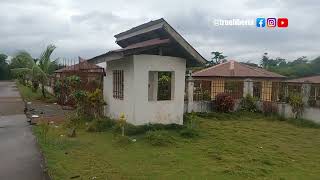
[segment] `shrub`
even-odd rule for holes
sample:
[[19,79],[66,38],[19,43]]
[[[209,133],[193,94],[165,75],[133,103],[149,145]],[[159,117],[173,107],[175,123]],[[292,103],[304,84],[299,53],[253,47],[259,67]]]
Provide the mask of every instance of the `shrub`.
[[67,118],[63,125],[67,128],[74,128],[83,127],[86,121],[87,121],[86,119],[82,117],[77,115],[78,114],[72,114],[68,116],[67,117]]
[[228,112],[233,111],[235,103],[234,99],[232,99],[234,98],[225,93],[221,93],[216,96],[215,104],[217,111],[222,112]]
[[295,119],[296,118],[302,117],[301,116],[304,110],[304,104],[301,96],[299,95],[291,95],[289,98],[289,103],[292,109],[292,111],[294,115]]
[[96,89],[96,90],[92,92],[88,92],[83,90],[77,90],[72,93],[72,97],[75,101],[78,115],[87,116],[96,118],[100,118],[102,115],[102,109],[105,104],[106,104],[103,99],[103,95],[101,90],[100,89]]
[[278,109],[277,105],[272,102],[264,101],[262,105],[262,110],[265,115],[273,114],[277,114],[278,113]]
[[89,110],[89,114],[94,116],[96,118],[101,116],[102,114],[103,106],[106,105],[106,104],[103,98],[103,92],[99,89],[94,90],[96,91],[90,92],[88,93],[87,100],[87,110]]
[[195,112],[191,112],[191,113],[184,115],[184,125],[185,125],[189,128],[194,128],[196,124],[197,120],[196,122],[196,114]]
[[240,108],[242,111],[253,112],[258,112],[257,103],[257,99],[252,96],[249,94],[248,94],[243,98],[242,99],[240,103]]
[[197,131],[194,129],[187,128],[180,131],[180,136],[184,137],[185,138],[191,138],[198,137],[199,135],[198,131]]
[[174,143],[174,138],[166,131],[148,131],[146,134],[146,138],[149,143],[154,146],[166,146],[170,145]]
[[103,119],[101,117],[100,119],[96,119],[89,123],[89,124],[86,130],[89,132],[102,132],[112,128],[116,123],[115,121],[107,118]]

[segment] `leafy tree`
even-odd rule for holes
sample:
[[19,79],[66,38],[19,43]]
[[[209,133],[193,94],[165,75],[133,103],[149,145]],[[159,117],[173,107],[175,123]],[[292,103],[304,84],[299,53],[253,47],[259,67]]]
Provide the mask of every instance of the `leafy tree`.
[[8,62],[7,64],[6,60],[8,57],[8,56],[4,54],[0,54],[0,80],[5,80],[9,79],[9,71]]
[[48,74],[50,75],[54,73],[54,71],[55,71],[64,67],[64,66],[57,61],[60,59],[57,59],[51,62],[49,67],[48,70]]
[[215,51],[211,52],[212,53],[210,54],[214,56],[212,58],[210,62],[209,60],[209,64],[210,66],[212,65],[216,65],[227,61],[226,60],[225,58],[228,56],[224,56],[222,52]]
[[[15,60],[12,65],[13,69],[12,70],[18,77],[25,76],[30,76],[34,87],[35,89],[39,83],[41,83],[42,96],[45,98],[46,96],[44,87],[47,82],[48,78],[49,68],[51,64],[51,60],[50,59],[51,55],[55,49],[56,47],[53,45],[49,45],[41,54],[39,58],[40,59],[33,59],[29,53],[25,52],[21,52],[16,55]],[[25,77],[23,82],[25,83]]]
[[19,51],[19,52],[15,54],[15,55],[12,59],[11,58],[10,69],[23,68],[30,68],[32,66],[34,59],[32,57],[28,52],[24,51]]
[[23,83],[21,84],[26,85],[27,81],[31,78],[31,70],[34,63],[34,59],[32,57],[28,52],[24,51],[19,51],[19,52],[15,54],[15,55],[11,60],[11,62],[9,66],[13,75],[17,78],[19,79],[20,83]]

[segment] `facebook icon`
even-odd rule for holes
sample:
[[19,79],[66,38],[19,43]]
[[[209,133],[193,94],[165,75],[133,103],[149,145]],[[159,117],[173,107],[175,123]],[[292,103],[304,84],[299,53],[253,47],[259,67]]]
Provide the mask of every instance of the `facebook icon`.
[[265,27],[266,24],[265,19],[266,18],[257,18],[256,21],[256,27]]

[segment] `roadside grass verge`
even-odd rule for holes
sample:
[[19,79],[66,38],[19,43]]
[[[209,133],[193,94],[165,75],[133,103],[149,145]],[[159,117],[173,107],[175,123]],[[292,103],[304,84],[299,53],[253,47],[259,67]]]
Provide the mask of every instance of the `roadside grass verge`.
[[[49,174],[54,179],[69,179],[73,177],[80,179],[317,179],[320,175],[320,135],[318,126],[303,125],[293,123],[289,120],[283,121],[276,117],[266,117],[260,114],[250,113],[233,113],[229,114],[211,113],[209,114],[197,114],[195,120],[197,124],[196,129],[199,134],[194,138],[181,137],[179,133],[180,129],[162,130],[158,133],[134,135],[127,138],[121,138],[118,131],[108,130],[104,132],[86,132],[85,128],[78,129],[76,138],[66,138],[67,129],[60,125],[50,125],[46,142],[39,126],[33,128],[48,163]],[[165,146],[154,146],[150,141],[160,144],[170,136],[170,144],[165,141]]]
[[48,97],[44,98],[43,99],[42,95],[40,87],[36,92],[32,91],[32,88],[28,86],[25,86],[17,82],[17,87],[19,90],[22,97],[25,101],[41,101],[49,103],[56,102],[56,98],[51,94],[48,92],[46,92],[46,96]]

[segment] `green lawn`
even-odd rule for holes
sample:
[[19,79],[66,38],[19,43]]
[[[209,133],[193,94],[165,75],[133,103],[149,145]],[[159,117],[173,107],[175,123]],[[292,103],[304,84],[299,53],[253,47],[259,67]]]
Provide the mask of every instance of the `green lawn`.
[[32,88],[28,86],[25,86],[17,82],[17,86],[23,99],[27,101],[33,101],[38,100],[50,103],[52,102],[56,102],[56,98],[52,95],[50,93],[46,92],[47,97],[45,98],[44,99],[41,92],[41,88],[39,88],[36,92],[32,91]]
[[50,176],[57,180],[68,179],[75,176],[80,176],[78,179],[121,179],[246,179],[318,179],[320,175],[320,131],[319,127],[292,121],[293,123],[281,121],[276,118],[268,118],[258,114],[246,114],[242,113],[228,114],[214,114],[197,117],[198,124],[197,129],[200,133],[199,137],[192,139],[181,138],[175,130],[169,133],[175,138],[176,144],[163,147],[152,146],[146,141],[143,135],[136,137],[137,141],[127,146],[121,146],[114,141],[119,137],[112,132],[90,133],[78,129],[76,138],[69,138],[65,136],[66,130],[60,126],[50,128],[46,144],[40,134],[40,126],[33,128],[46,158]]

